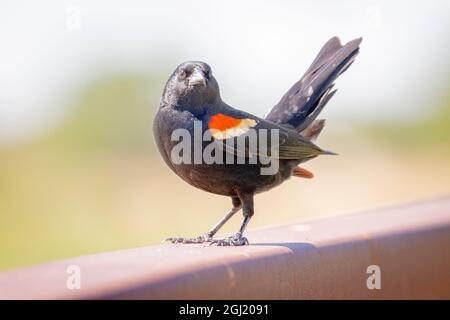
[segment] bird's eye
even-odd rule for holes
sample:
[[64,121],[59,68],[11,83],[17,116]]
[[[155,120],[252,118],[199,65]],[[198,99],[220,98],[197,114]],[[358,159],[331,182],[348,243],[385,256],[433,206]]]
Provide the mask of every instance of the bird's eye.
[[212,69],[207,69],[205,72],[206,77],[209,79],[210,78],[212,73],[211,70]]
[[184,80],[185,79],[187,75],[185,70],[181,70],[179,73],[179,78],[180,80]]

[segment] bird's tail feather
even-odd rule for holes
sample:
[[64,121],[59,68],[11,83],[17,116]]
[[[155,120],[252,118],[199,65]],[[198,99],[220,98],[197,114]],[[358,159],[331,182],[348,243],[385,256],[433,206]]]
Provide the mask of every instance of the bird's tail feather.
[[316,119],[308,126],[302,131],[301,130],[301,135],[305,138],[311,141],[315,141],[318,136],[324,127],[325,125],[325,119]]
[[310,67],[302,78],[284,95],[280,101],[269,113],[266,117],[266,119],[279,124],[293,127],[301,132],[307,129],[313,122],[336,91],[332,89],[334,80],[347,69],[353,62],[355,57],[359,51],[359,45],[363,39],[359,38],[349,42],[343,46],[337,37],[333,37],[325,44]]

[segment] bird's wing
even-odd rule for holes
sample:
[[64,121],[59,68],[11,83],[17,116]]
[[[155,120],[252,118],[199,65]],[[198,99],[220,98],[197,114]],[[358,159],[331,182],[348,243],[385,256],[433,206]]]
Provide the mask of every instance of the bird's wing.
[[210,115],[207,121],[209,129],[213,138],[223,146],[226,151],[242,157],[250,157],[256,155],[266,157],[279,159],[306,160],[314,157],[320,154],[325,154],[329,152],[323,150],[305,138],[298,132],[243,112],[239,112],[238,116],[235,112],[227,113],[227,112]]
[[337,77],[345,71],[352,63],[359,50],[359,45],[362,40],[361,38],[353,40],[342,46],[338,37],[333,37],[325,44],[310,67],[299,81],[293,85],[290,89],[272,109],[267,115],[265,119],[276,123],[295,128],[299,131],[304,130],[317,116],[335,92],[332,89],[333,83]]

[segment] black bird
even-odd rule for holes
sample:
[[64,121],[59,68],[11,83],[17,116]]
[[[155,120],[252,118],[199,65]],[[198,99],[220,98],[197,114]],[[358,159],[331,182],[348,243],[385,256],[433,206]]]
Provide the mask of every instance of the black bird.
[[[218,83],[212,74],[210,66],[203,62],[194,61],[186,62],[178,66],[167,82],[160,102],[160,106],[154,120],[154,136],[160,152],[168,166],[181,178],[195,187],[212,193],[232,197],[232,208],[220,221],[205,234],[194,238],[172,237],[164,240],[175,243],[199,243],[210,242],[219,245],[241,245],[248,244],[248,240],[242,234],[254,212],[253,196],[257,193],[270,190],[292,176],[311,178],[313,174],[297,165],[322,154],[333,154],[320,148],[311,142],[318,136],[325,124],[324,120],[315,119],[337,90],[332,90],[334,80],[351,65],[359,51],[361,38],[353,40],[342,46],[338,37],[333,37],[326,43],[302,78],[296,83],[290,89],[272,109],[264,119],[234,108],[221,101]],[[234,160],[233,164],[223,163],[206,163],[202,160],[195,162],[195,156],[187,152],[195,153],[195,131],[196,123],[200,125],[201,134],[211,133],[211,140],[221,146],[221,151],[212,152],[211,155],[228,154]],[[272,132],[277,131],[278,137],[273,141],[268,141],[266,149],[262,150],[259,145],[251,150],[248,145],[237,147],[236,139],[247,136],[252,131],[260,134],[263,129]],[[239,231],[232,236],[221,239],[213,239],[217,231],[242,208],[244,219]],[[178,128],[190,134],[187,148],[177,155],[190,161],[180,161],[174,158],[174,149],[179,143],[172,135]],[[278,170],[272,174],[262,174],[261,168],[268,168],[267,161],[263,163],[263,159],[278,161]],[[202,152],[206,150],[208,142],[203,140],[199,145]],[[267,152],[271,146],[276,146],[276,153]],[[238,163],[237,158],[245,159],[245,163]],[[254,157],[258,160],[252,163],[249,159]],[[235,144],[228,144],[232,139]]]

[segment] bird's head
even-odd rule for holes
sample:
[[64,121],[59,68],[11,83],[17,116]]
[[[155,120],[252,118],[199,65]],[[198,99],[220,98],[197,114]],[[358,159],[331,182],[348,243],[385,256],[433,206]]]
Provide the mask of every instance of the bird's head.
[[176,106],[183,106],[187,108],[202,108],[220,101],[220,95],[218,83],[212,74],[210,66],[204,62],[196,61],[190,61],[183,63],[177,67],[167,82],[164,91],[162,99],[165,104]]

